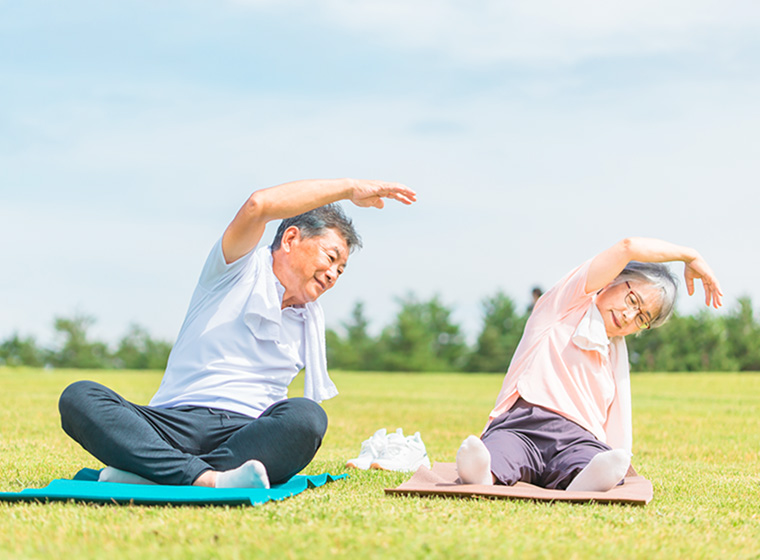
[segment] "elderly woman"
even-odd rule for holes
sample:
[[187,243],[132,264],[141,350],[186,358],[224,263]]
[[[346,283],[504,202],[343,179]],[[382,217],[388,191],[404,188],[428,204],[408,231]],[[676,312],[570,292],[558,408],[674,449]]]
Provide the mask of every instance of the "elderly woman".
[[632,440],[629,369],[624,336],[662,325],[672,313],[676,296],[676,280],[663,262],[680,261],[685,263],[684,275],[688,293],[694,294],[694,279],[700,279],[704,285],[706,305],[721,306],[721,288],[711,269],[696,250],[653,239],[628,237],[573,270],[540,298],[535,306],[506,375],[502,388],[481,439],[470,435],[457,452],[457,470],[463,483],[512,485],[520,480],[547,488],[580,491],[607,491],[619,483],[629,468]]

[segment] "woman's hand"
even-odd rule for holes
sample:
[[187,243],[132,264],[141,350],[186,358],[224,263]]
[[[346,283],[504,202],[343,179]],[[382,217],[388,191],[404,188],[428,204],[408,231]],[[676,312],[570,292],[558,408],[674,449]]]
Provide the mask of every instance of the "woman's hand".
[[404,185],[399,183],[376,180],[354,180],[349,200],[359,207],[367,207],[384,208],[384,198],[394,199],[405,204],[409,205],[416,201],[416,193]]
[[707,306],[713,305],[716,309],[722,305],[722,291],[719,283],[712,270],[700,255],[694,259],[685,263],[684,276],[687,289],[689,295],[694,295],[694,280],[699,278],[702,282],[705,290],[705,302]]

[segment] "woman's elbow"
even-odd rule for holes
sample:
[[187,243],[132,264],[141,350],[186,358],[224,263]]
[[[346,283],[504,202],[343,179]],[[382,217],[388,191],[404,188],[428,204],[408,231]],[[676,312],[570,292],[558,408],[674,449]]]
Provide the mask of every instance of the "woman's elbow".
[[623,254],[632,257],[636,254],[637,246],[637,239],[633,237],[626,237],[617,243],[618,248],[622,255]]

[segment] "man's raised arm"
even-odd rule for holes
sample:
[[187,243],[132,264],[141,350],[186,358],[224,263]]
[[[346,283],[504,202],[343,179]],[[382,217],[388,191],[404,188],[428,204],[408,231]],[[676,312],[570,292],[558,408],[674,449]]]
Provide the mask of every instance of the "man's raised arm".
[[416,192],[401,184],[376,180],[347,179],[303,180],[285,183],[277,186],[256,191],[247,200],[225,231],[222,241],[222,247],[225,259],[228,264],[234,262],[255,248],[263,236],[267,223],[271,221],[295,216],[321,206],[342,200],[349,200],[358,206],[384,208],[384,198],[393,199],[408,205],[416,200]]

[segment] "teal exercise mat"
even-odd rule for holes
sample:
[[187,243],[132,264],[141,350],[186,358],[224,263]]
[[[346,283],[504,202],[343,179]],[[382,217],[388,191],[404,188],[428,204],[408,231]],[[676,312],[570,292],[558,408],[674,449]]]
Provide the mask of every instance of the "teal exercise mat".
[[326,473],[311,476],[297,475],[285,483],[274,485],[269,489],[234,488],[222,489],[187,486],[149,485],[97,482],[99,471],[91,469],[81,469],[72,480],[64,479],[57,479],[50,482],[47,487],[39,489],[26,489],[19,492],[0,492],[0,501],[46,502],[61,501],[125,505],[257,505],[272,501],[282,500],[313,488],[347,477],[345,474],[336,476]]

